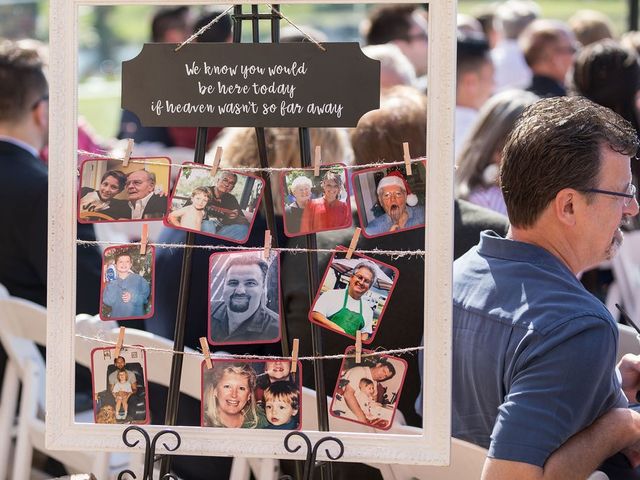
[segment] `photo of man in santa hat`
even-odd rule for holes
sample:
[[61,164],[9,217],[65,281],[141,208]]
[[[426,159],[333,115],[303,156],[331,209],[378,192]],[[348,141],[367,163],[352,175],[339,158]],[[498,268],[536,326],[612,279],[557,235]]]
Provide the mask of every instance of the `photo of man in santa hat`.
[[374,218],[365,228],[365,233],[370,236],[395,232],[413,227],[424,225],[425,221],[425,214],[424,207],[418,204],[417,196],[412,193],[404,176],[400,171],[395,170],[387,173],[378,183],[376,190],[378,201],[385,213]]

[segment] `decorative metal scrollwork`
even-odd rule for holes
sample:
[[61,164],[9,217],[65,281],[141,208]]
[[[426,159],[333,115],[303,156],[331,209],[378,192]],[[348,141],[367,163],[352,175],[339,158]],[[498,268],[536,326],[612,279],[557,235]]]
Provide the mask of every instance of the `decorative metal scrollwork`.
[[[287,451],[291,453],[295,453],[299,451],[303,445],[291,446],[290,440],[294,437],[298,437],[302,439],[307,448],[306,452],[306,456],[302,479],[296,480],[313,480],[313,470],[316,465],[316,459],[318,451],[321,445],[328,442],[333,442],[338,445],[339,449],[338,454],[332,454],[329,448],[325,448],[325,453],[328,458],[332,460],[338,460],[344,453],[344,446],[341,440],[335,437],[328,436],[319,439],[314,446],[307,435],[301,432],[293,431],[288,434],[284,440],[284,446]],[[290,475],[285,475],[279,480],[293,480]]]
[[[162,444],[165,449],[171,452],[175,451],[181,446],[181,439],[178,433],[172,430],[161,430],[151,439],[149,435],[145,430],[138,426],[130,426],[123,431],[122,438],[125,445],[132,448],[136,446],[140,443],[140,438],[132,441],[128,438],[130,432],[137,432],[141,435],[145,442],[145,451],[143,475],[141,480],[153,480],[153,472],[156,459],[155,451],[157,443],[161,436],[169,435],[173,436],[177,443],[172,447],[164,442]],[[137,480],[135,473],[129,469],[125,469],[118,475],[117,480],[126,480],[126,475]],[[161,477],[161,480],[177,480],[177,478],[169,473]]]

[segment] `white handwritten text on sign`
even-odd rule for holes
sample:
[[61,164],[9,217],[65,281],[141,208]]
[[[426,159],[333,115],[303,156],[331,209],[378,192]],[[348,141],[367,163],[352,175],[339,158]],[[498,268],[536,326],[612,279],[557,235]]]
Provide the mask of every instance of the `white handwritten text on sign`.
[[326,52],[311,44],[290,43],[286,44],[189,44],[176,53],[172,44],[146,44],[138,57],[123,64],[123,83],[122,106],[136,114],[144,126],[276,126],[306,127],[355,126],[360,116],[370,110],[378,108],[379,90],[379,63],[365,57],[355,43],[325,44]]

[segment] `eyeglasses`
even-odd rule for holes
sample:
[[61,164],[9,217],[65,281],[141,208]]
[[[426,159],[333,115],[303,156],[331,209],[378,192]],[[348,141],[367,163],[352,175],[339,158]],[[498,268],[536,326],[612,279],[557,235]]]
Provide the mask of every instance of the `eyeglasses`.
[[382,198],[386,200],[392,199],[400,199],[404,197],[405,193],[402,191],[398,192],[387,192],[382,194]]
[[368,286],[371,285],[371,280],[365,277],[360,274],[354,274],[354,277],[360,282]]
[[632,200],[636,198],[636,186],[633,184],[629,184],[628,188],[624,193],[598,189],[590,189],[584,190],[584,192],[593,193],[598,193],[603,194],[620,197],[624,197],[623,203],[626,208],[630,204]]

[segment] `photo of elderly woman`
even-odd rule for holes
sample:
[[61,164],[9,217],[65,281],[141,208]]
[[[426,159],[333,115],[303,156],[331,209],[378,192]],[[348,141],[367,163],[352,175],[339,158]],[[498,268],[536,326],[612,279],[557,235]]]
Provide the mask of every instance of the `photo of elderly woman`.
[[349,259],[345,258],[347,249],[338,247],[342,252],[337,252],[332,256],[309,314],[309,321],[354,339],[356,332],[360,330],[363,343],[371,343],[378,329],[388,302],[400,274],[395,267],[356,253]]
[[262,398],[258,400],[256,393],[259,378],[263,376],[267,369],[265,362],[254,360],[241,362],[222,359],[220,360],[212,359],[213,368],[208,369],[205,362],[202,363],[202,394],[201,425],[207,427],[294,430],[300,428],[300,376],[286,376],[270,382],[261,391]]
[[80,175],[80,187],[78,201],[78,222],[83,223],[94,223],[145,220],[161,220],[167,210],[167,194],[169,187],[170,159],[163,158],[132,158],[125,168],[121,159],[109,159],[87,160],[82,163]]
[[153,246],[148,246],[145,255],[140,255],[140,246],[115,246],[106,249],[103,258],[100,318],[106,320],[145,319],[153,315],[153,295],[155,250]]
[[170,210],[164,225],[242,244],[247,241],[262,195],[264,181],[258,177],[221,169],[213,178],[210,167],[202,167],[188,162],[182,169],[170,201]]
[[303,169],[290,172],[281,176],[281,187],[283,196],[285,216],[284,221],[286,235],[292,237],[317,232],[347,228],[352,224],[349,189],[344,167],[341,163],[320,168],[320,176],[314,177],[313,170]]

